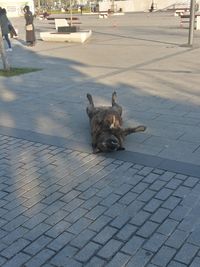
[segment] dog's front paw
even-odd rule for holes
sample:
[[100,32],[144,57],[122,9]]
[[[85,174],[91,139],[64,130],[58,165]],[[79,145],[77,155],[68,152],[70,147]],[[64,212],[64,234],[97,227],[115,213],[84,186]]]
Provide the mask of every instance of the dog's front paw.
[[120,147],[119,146],[118,151],[122,151],[126,149],[124,147]]

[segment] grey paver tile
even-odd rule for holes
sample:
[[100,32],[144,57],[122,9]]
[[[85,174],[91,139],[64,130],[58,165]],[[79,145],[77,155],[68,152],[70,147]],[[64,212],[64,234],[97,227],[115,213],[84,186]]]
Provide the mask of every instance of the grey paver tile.
[[158,226],[158,224],[150,221],[146,221],[142,227],[140,228],[139,229],[137,232],[138,235],[146,238],[150,237],[153,232],[155,231]]
[[151,252],[143,250],[144,249],[140,249],[136,254],[136,255],[133,256],[129,262],[128,261],[127,267],[138,266],[144,267],[150,260],[153,254]]
[[119,250],[123,243],[117,240],[113,239],[111,239],[106,245],[101,248],[97,254],[98,255],[103,258],[108,260],[117,253],[118,249]]
[[84,247],[96,234],[95,232],[88,229],[86,229],[83,231],[73,239],[70,243],[71,245],[75,247],[80,248]]
[[190,267],[198,267],[200,262],[200,257],[195,257],[191,264],[190,263]]
[[74,235],[70,233],[65,232],[63,233],[52,241],[52,242],[48,244],[48,248],[49,248],[55,251],[59,251],[61,249],[67,244],[74,238]]
[[1,250],[1,255],[5,257],[10,259],[11,258],[16,254],[20,252],[20,251],[24,249],[23,248],[27,246],[30,242],[26,240],[21,238],[22,239],[19,239],[9,246],[2,251]]
[[107,265],[107,267],[121,267],[126,266],[126,265],[130,258],[131,257],[127,255],[120,252],[118,252],[114,257]]
[[30,258],[30,256],[22,252],[20,252],[11,259],[6,262],[3,266],[6,267],[19,267],[23,266],[23,264],[27,262]]
[[185,264],[188,265],[194,257],[199,249],[198,247],[188,243],[185,243],[179,251],[175,257],[175,261],[176,260]]
[[126,241],[137,231],[137,227],[133,225],[130,224],[126,224],[117,234],[116,236],[119,240]]
[[26,264],[27,267],[35,267],[39,266],[38,267],[43,265],[46,261],[52,257],[55,253],[54,251],[47,249],[43,249],[43,250],[39,252],[36,256],[32,257]]
[[156,254],[153,258],[151,262],[154,264],[162,266],[167,266],[171,259],[172,259],[176,252],[176,250],[172,248],[165,246],[163,246]]
[[82,262],[87,262],[92,256],[96,254],[96,252],[100,249],[100,245],[97,244],[93,242],[90,242],[85,246],[75,255],[75,259],[76,259]]
[[166,245],[176,248],[180,248],[183,244],[187,237],[188,237],[189,233],[183,231],[177,230],[175,230],[166,242]]
[[107,216],[101,215],[103,216],[101,216],[96,220],[88,226],[88,228],[94,231],[98,232],[112,220],[113,219]]
[[138,251],[144,242],[146,240],[143,238],[138,236],[134,236],[122,247],[121,251],[122,251],[128,254],[133,255]]

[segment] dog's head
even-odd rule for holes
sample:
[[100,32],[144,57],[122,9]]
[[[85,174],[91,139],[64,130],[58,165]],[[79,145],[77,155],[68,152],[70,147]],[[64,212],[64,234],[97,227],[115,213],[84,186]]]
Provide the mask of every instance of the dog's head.
[[111,152],[119,150],[121,146],[121,143],[118,137],[113,134],[112,134],[108,132],[104,132],[100,134],[97,140],[97,149],[102,152]]

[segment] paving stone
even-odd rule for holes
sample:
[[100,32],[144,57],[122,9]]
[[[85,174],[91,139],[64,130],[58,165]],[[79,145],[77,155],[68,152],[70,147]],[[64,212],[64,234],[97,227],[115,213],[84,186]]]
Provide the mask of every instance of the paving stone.
[[181,183],[182,185],[182,180],[176,179],[172,179],[170,182],[165,185],[166,188],[173,189],[173,190],[177,189],[180,185]]
[[75,247],[80,248],[84,247],[96,234],[96,233],[88,229],[86,229],[83,231],[73,239],[70,243],[71,245]]
[[177,254],[175,258],[175,260],[176,260],[183,263],[188,265],[194,257],[199,249],[199,248],[191,244],[187,243],[185,244],[184,244]]
[[157,199],[154,199],[154,198],[150,200],[147,205],[145,205],[143,209],[148,212],[152,212],[152,213],[156,211],[160,206],[162,203],[162,201]]
[[95,196],[94,196],[89,199],[85,201],[84,202],[81,206],[82,208],[90,210],[96,206],[96,205],[102,201],[102,198]]
[[151,216],[150,220],[158,223],[162,223],[168,216],[170,213],[170,211],[166,209],[160,208]]
[[153,183],[152,183],[150,187],[148,188],[152,190],[158,191],[162,188],[163,188],[166,183],[166,182],[159,180],[157,180]]
[[58,236],[70,227],[71,225],[70,223],[63,220],[62,220],[49,229],[48,231],[44,234],[50,237],[55,238]]
[[[131,192],[129,192],[126,194],[121,198],[120,198],[119,203],[126,205],[129,205],[131,203],[137,198],[138,194]],[[118,196],[119,199],[120,196]],[[113,204],[112,202],[111,204]]]
[[172,248],[165,246],[163,246],[156,254],[151,261],[154,264],[160,266],[167,266],[171,259],[172,259],[176,252],[176,250]]
[[109,267],[119,267],[126,266],[126,264],[129,260],[130,258],[131,257],[127,255],[120,252],[118,252],[114,257],[106,266]]
[[175,175],[175,173],[167,171],[168,172],[163,173],[160,177],[159,179],[163,180],[164,181],[170,181]]
[[96,220],[100,215],[104,213],[107,209],[106,207],[99,205],[98,205],[95,207],[86,214],[85,217],[86,217],[92,220]]
[[125,209],[123,213],[122,211],[121,214],[114,219],[110,224],[110,225],[119,229],[120,229],[131,219],[131,215],[129,215],[129,214]]
[[126,266],[127,267],[139,266],[144,267],[149,262],[153,255],[151,252],[143,250],[144,249],[140,249],[136,254],[136,255],[133,256]]
[[59,251],[61,249],[67,244],[74,238],[74,235],[70,233],[65,232],[63,233],[52,241],[48,246],[48,248],[49,248],[55,251]]
[[114,218],[115,217],[119,215],[119,214],[127,207],[123,205],[118,203],[116,203],[110,207],[104,214],[104,215],[109,216]]
[[195,245],[200,246],[200,228],[199,227],[193,231],[190,235],[188,239],[188,243],[189,242]]
[[154,233],[147,241],[143,246],[144,249],[152,252],[157,252],[163,244],[167,238],[167,237],[163,235],[158,233]]
[[96,254],[96,252],[100,249],[100,245],[97,244],[93,242],[89,242],[88,244],[81,249],[78,253],[78,254],[75,255],[75,259],[80,261],[83,262],[87,262],[92,256]]
[[178,197],[183,198],[190,193],[191,189],[191,188],[185,186],[181,186],[177,188],[177,189],[173,194],[173,195]]
[[63,209],[69,212],[71,212],[75,210],[77,208],[82,204],[85,203],[84,200],[83,200],[76,198],[74,199],[70,202],[64,206],[63,205]]
[[148,188],[149,184],[147,183],[141,182],[137,184],[132,190],[132,192],[134,192],[140,194],[146,189]]
[[23,266],[23,264],[27,262],[30,258],[30,256],[22,252],[20,252],[11,259],[6,262],[3,266],[8,267],[19,267]]
[[187,215],[191,210],[191,208],[184,206],[185,207],[181,206],[177,206],[172,212],[169,216],[170,218],[175,220],[180,221],[185,217],[187,216]]
[[101,200],[100,204],[107,207],[113,206],[112,205],[118,201],[121,197],[121,196],[113,193],[111,194],[102,201]]
[[47,249],[43,249],[45,250],[40,251],[37,255],[31,258],[26,264],[27,267],[31,267],[42,266],[46,261],[52,257],[55,253],[54,251]]
[[100,251],[99,251],[97,255],[98,255],[103,258],[108,260],[112,257],[113,257],[115,253],[119,250],[123,243],[114,239],[111,239],[106,245],[102,247]]
[[151,190],[147,189],[143,192],[143,193],[139,195],[137,199],[145,202],[149,201],[155,194],[155,192]]
[[124,184],[122,185],[116,189],[115,188],[114,193],[120,195],[124,195],[132,189],[132,186],[128,184]]
[[85,214],[89,211],[80,207],[79,207],[73,211],[68,215],[67,214],[69,213],[65,213],[65,216],[63,218],[70,223],[71,223],[71,224],[75,222],[85,215]]
[[137,231],[137,227],[134,227],[136,226],[130,224],[126,224],[117,234],[116,236],[118,240],[119,239],[123,241],[127,241],[133,234],[134,233]]
[[177,248],[177,249],[181,247],[186,239],[188,237],[189,233],[183,231],[177,230],[175,230],[166,242],[166,245],[176,248]]
[[94,242],[102,244],[102,245],[108,242],[108,240],[110,240],[117,231],[117,229],[109,226],[107,226],[102,230],[100,230],[102,231],[98,233],[93,240]]
[[34,255],[40,251],[49,244],[52,240],[51,238],[44,236],[42,236],[33,242],[23,250],[23,251],[27,253],[27,254]]
[[112,220],[113,219],[107,216],[101,215],[103,216],[101,216],[96,220],[88,226],[88,228],[94,231],[98,232]]
[[145,240],[144,238],[138,236],[134,236],[122,247],[121,251],[128,254],[133,255],[140,249]]
[[130,223],[135,225],[137,226],[141,226],[151,215],[151,213],[146,212],[142,210],[138,212],[133,218],[130,222]]
[[162,207],[172,210],[181,202],[181,199],[173,196],[170,196],[162,205]]
[[[65,266],[67,263],[68,262],[74,266],[74,265],[81,266],[83,265],[71,258],[78,252],[78,249],[73,247],[69,245],[66,245],[65,247],[58,252],[50,259],[50,263],[52,263],[54,267],[55,266]],[[70,261],[70,257],[71,259],[73,261]]]
[[180,263],[176,261],[172,261],[166,266],[171,267],[186,267],[187,265]]
[[143,180],[144,182],[149,183],[151,184],[159,178],[159,174],[157,174],[154,172],[155,173],[152,172],[148,174]]
[[42,235],[51,228],[51,226],[44,223],[41,223],[39,224],[24,235],[24,238],[29,239],[27,240],[33,241]]
[[198,267],[200,262],[200,257],[195,257],[191,264],[190,263],[190,267]]
[[164,188],[160,190],[155,196],[156,199],[165,200],[173,193],[173,190],[167,189],[168,188]]
[[158,224],[150,221],[148,221],[137,231],[137,235],[147,238],[155,231],[158,226]]
[[170,236],[173,231],[174,231],[178,224],[178,222],[170,219],[166,219],[160,226],[160,227],[156,230],[160,233],[167,236]]
[[1,255],[5,257],[10,259],[12,257],[15,255],[28,245],[30,242],[26,240],[21,238],[22,239],[19,239],[12,244],[2,251],[1,250]]
[[82,217],[83,218],[81,218],[77,221],[70,227],[68,229],[69,232],[73,234],[77,234],[76,235],[78,234],[89,226],[92,222],[90,219]]
[[95,267],[93,266],[97,267],[101,267],[105,266],[106,262],[106,261],[95,256],[96,257],[92,257],[90,261],[86,264],[83,266],[88,267]]

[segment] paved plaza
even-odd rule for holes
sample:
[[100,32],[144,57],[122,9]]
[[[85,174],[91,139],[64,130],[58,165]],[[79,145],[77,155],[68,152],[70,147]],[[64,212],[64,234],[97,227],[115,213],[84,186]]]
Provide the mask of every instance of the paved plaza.
[[[80,15],[81,28],[92,29],[93,36],[84,44],[42,42],[39,37],[40,31],[52,31],[55,26],[47,21],[35,20],[38,43],[34,48],[27,48],[24,43],[24,18],[12,19],[13,24],[19,29],[19,40],[12,40],[13,52],[7,55],[12,66],[41,68],[39,71],[10,78],[0,78],[0,266],[6,267],[62,267],[88,266],[129,267],[187,267],[200,267],[200,115],[199,70],[200,32],[195,32],[194,47],[184,47],[188,40],[188,29],[181,29],[178,18],[169,13],[135,13],[122,16],[114,16],[107,19],[98,19],[97,15]],[[124,110],[124,124],[127,126],[145,124],[148,131],[129,136],[125,143],[126,151],[107,154],[92,155],[91,150],[88,118],[85,112],[87,91],[92,94],[97,104],[109,104],[113,90],[117,90],[118,100]]]

